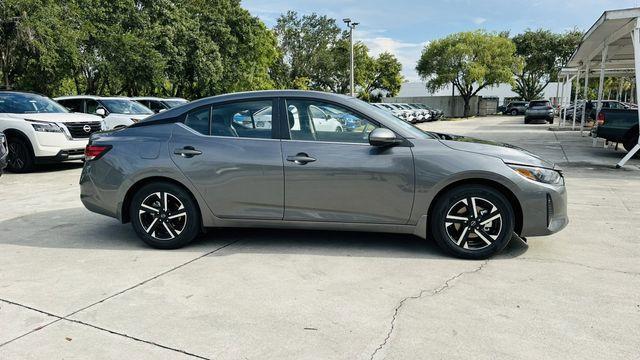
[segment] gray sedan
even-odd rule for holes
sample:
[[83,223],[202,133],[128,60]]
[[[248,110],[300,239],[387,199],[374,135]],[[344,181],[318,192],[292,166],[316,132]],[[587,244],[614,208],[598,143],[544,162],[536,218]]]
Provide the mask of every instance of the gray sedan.
[[[476,259],[488,257],[502,250],[515,233],[522,237],[548,235],[563,229],[568,222],[564,181],[561,171],[554,164],[513,146],[463,137],[425,132],[369,104],[347,96],[307,91],[262,91],[224,95],[202,99],[155,115],[125,129],[92,135],[86,150],[86,161],[80,180],[82,201],[89,210],[131,223],[138,236],[150,246],[165,249],[183,247],[208,227],[267,227],[367,231],[414,234],[420,237],[434,239],[442,249],[458,257]],[[316,114],[317,109],[328,107],[342,113],[341,117],[358,118],[358,127],[345,131],[322,126],[332,115]],[[269,126],[257,126],[257,118],[270,108]]]

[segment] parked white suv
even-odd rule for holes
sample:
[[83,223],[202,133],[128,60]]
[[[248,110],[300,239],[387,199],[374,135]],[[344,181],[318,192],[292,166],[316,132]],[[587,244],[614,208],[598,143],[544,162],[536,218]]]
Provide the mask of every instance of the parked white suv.
[[186,104],[188,100],[181,98],[170,98],[148,97],[133,97],[131,99],[140,103],[156,113]]
[[65,108],[47,97],[37,94],[12,91],[0,91],[0,132],[4,133],[7,139],[9,151],[8,162],[8,170],[15,172],[25,172],[30,170],[35,164],[84,159],[84,149],[91,134],[102,129],[102,118],[93,115],[69,113]]
[[68,96],[55,98],[56,101],[68,109],[73,112],[99,115],[104,118],[104,129],[108,130],[126,127],[147,117],[155,113],[151,110],[138,102],[124,97],[105,97],[85,95],[80,95],[76,96]]

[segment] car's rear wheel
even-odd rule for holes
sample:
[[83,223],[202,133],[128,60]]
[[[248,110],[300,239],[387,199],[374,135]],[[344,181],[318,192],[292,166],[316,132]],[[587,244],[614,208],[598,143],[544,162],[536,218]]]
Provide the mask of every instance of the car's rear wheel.
[[511,110],[510,114],[513,116],[517,116],[518,114],[518,110],[516,109],[512,109],[514,110]]
[[464,185],[450,190],[438,198],[430,218],[430,228],[431,236],[442,249],[457,257],[469,259],[484,259],[502,251],[511,239],[514,228],[514,211],[508,200],[498,191],[491,187],[480,185]]
[[19,173],[23,173],[31,171],[34,165],[34,157],[29,143],[26,141],[18,137],[12,137],[8,139],[8,145],[9,153],[7,159],[7,169],[12,172]]
[[529,118],[525,117],[524,120],[524,124],[530,124],[531,120]]
[[170,183],[160,182],[146,185],[137,191],[133,198],[129,209],[131,222],[136,233],[144,242],[153,247],[163,249],[174,249],[182,247],[191,242],[200,233],[200,216],[196,203],[188,192],[182,187]]
[[[636,131],[631,131],[627,134],[623,140],[623,144],[624,148],[628,151],[631,151],[638,143],[638,130],[634,130]],[[640,151],[636,153],[635,157],[640,157]]]

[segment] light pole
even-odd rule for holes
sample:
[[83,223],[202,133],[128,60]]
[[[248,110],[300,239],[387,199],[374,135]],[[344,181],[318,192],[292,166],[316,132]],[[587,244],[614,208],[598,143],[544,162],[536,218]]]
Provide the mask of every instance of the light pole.
[[343,21],[349,29],[350,45],[350,94],[353,98],[355,96],[354,73],[354,54],[353,35],[353,31],[358,24],[360,23],[354,22],[349,18],[345,18]]

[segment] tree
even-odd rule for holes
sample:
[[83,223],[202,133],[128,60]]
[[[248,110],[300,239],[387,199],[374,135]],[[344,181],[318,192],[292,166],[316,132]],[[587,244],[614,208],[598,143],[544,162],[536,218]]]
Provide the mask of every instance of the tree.
[[[350,78],[350,43],[348,31],[341,32],[335,19],[315,14],[299,16],[296,12],[290,11],[278,18],[274,31],[277,36],[281,59],[278,73],[281,80],[278,86],[302,89],[311,89],[345,94],[349,92]],[[382,54],[377,58],[370,57],[368,47],[361,42],[355,42],[354,47],[354,80],[359,97],[368,100],[385,94],[397,94],[402,81],[401,65],[395,57],[389,53]]]
[[290,81],[289,85],[299,84],[302,77],[309,80],[308,86],[313,89],[322,90],[327,90],[334,86],[328,82],[328,76],[332,76],[334,67],[333,61],[341,32],[334,19],[315,14],[299,16],[294,10],[280,16],[274,29],[283,58]]
[[510,83],[512,79],[512,71],[516,64],[515,55],[515,45],[507,37],[480,31],[456,33],[430,43],[425,47],[419,60],[416,69],[419,75],[426,81],[428,90],[435,91],[449,84],[453,84],[460,94],[464,101],[464,116],[468,117],[470,113],[470,99],[484,88],[502,83]]
[[569,59],[574,50],[579,43],[582,33],[576,30],[570,31],[564,34],[555,34],[547,30],[540,29],[535,31],[528,30],[513,37],[513,41],[516,47],[516,54],[520,66],[514,69],[515,80],[513,90],[525,100],[529,101],[540,97],[549,82],[556,78],[560,69]]
[[372,58],[367,67],[366,75],[364,77],[362,89],[359,95],[360,98],[367,101],[378,101],[384,95],[392,97],[397,95],[400,90],[403,80],[403,76],[401,75],[402,65],[394,55],[388,52],[384,52],[376,58]]

